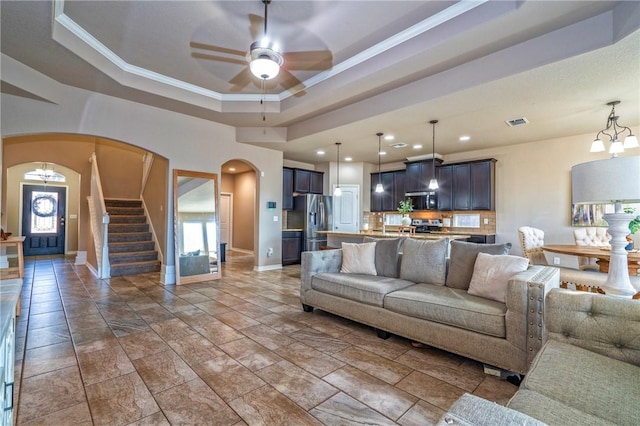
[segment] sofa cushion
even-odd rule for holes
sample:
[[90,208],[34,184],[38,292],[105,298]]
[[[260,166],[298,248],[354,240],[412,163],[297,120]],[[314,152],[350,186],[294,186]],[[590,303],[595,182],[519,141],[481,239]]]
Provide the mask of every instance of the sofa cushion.
[[412,282],[388,277],[357,274],[329,273],[321,273],[313,276],[311,283],[311,288],[318,291],[375,306],[382,307],[383,305],[384,296],[388,293],[408,287],[415,284]]
[[466,393],[459,398],[439,420],[436,426],[462,425],[467,426],[486,426],[507,425],[530,426],[545,426],[545,424],[527,415],[503,406],[491,401]]
[[375,263],[377,275],[393,278],[398,278],[400,267],[400,253],[403,240],[402,238],[390,239],[366,237],[364,239],[364,243],[372,242],[376,242],[375,253]]
[[[639,413],[638,392],[640,381],[640,368],[631,364],[604,356],[573,345],[553,340],[548,340],[536,357],[520,388],[532,391],[558,402],[559,409],[565,406],[601,419],[612,424],[628,424],[637,421]],[[522,397],[514,398],[509,406],[551,424],[589,424],[576,422],[563,411],[551,410],[551,406],[533,407]]]
[[478,253],[468,291],[469,294],[486,298],[500,302],[505,303],[508,283],[511,277],[517,273],[527,270],[529,261],[523,257],[504,255],[492,255],[484,253]]
[[398,313],[441,323],[485,334],[504,338],[506,334],[505,318],[506,310],[506,304],[467,294],[466,291],[447,287],[427,284],[418,284],[387,294],[384,299],[384,308]]
[[544,424],[555,425],[588,425],[592,426],[599,425],[605,425],[612,426],[616,423],[609,422],[566,405],[563,403],[545,396],[537,392],[524,389],[520,389],[512,398],[507,406],[512,409],[544,422]]
[[403,249],[400,272],[400,279],[411,281],[415,283],[427,283],[437,285],[444,285],[446,276],[446,258],[449,241],[447,238],[436,241],[422,241],[415,239],[407,238],[403,245]]
[[451,242],[450,251],[449,271],[446,280],[446,286],[465,290],[468,289],[477,255],[480,252],[494,255],[509,254],[511,247],[511,243],[499,244],[484,244],[467,242],[455,240]]
[[342,263],[340,272],[345,273],[353,273],[373,275],[377,275],[375,264],[375,242],[358,244],[354,243],[348,243],[342,242]]

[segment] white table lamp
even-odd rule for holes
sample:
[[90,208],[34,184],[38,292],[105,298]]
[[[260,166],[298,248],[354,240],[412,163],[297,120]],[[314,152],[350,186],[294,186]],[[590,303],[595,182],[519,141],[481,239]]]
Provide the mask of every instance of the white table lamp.
[[627,244],[626,237],[629,233],[629,224],[635,215],[622,212],[622,203],[640,203],[640,155],[631,157],[618,157],[579,164],[572,167],[572,199],[574,204],[615,204],[615,213],[610,213],[603,216],[609,225],[608,231],[611,236],[611,252],[607,279],[602,287],[606,294],[625,297],[632,297],[637,291],[631,284],[628,271],[627,254],[625,248]]

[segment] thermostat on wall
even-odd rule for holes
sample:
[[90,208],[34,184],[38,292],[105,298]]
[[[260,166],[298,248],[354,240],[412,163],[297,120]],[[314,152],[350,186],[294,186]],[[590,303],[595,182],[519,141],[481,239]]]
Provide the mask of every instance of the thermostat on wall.
[[275,209],[276,207],[276,202],[272,201],[267,201],[267,208],[270,209]]

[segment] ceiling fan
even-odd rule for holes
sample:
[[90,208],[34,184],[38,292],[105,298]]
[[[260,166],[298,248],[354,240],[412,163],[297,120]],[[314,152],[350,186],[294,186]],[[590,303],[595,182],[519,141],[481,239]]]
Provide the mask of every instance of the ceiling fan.
[[[259,31],[255,30],[263,23],[262,33],[259,39],[251,43],[248,52],[219,46],[196,42],[191,42],[190,46],[195,49],[217,52],[230,56],[213,55],[199,52],[192,52],[192,57],[236,64],[245,65],[243,69],[228,82],[232,84],[231,91],[242,91],[252,80],[256,80],[264,86],[265,81],[273,80],[287,90],[294,88],[298,90],[293,94],[300,97],[304,92],[305,86],[300,80],[291,74],[290,70],[316,70],[320,71],[332,68],[332,53],[328,50],[289,52],[280,52],[277,44],[269,39],[267,29],[268,6],[272,0],[260,0],[264,5],[264,18],[251,14],[249,16],[252,35],[255,40]],[[232,56],[239,56],[243,58],[237,58]]]

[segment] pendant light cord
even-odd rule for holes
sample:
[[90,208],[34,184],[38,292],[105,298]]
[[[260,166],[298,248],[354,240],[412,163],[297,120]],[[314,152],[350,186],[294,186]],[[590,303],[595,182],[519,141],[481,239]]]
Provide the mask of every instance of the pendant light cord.
[[378,136],[378,184],[381,185],[381,153],[380,155],[381,149],[381,138],[383,134],[382,132],[378,132],[376,135]]

